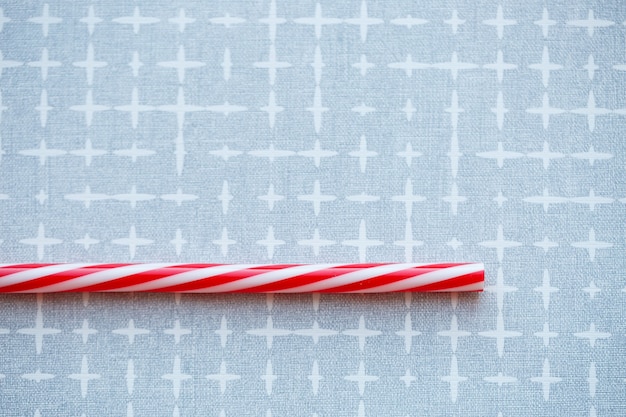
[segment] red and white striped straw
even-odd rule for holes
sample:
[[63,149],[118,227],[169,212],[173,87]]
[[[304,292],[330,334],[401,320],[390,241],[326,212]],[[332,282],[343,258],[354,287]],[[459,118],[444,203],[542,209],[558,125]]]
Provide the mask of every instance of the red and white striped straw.
[[146,292],[231,293],[243,292],[256,293],[299,293],[322,292],[345,293],[418,292],[451,292],[482,291],[484,284],[484,266],[480,263],[433,263],[425,264],[403,263],[349,264],[321,264],[307,265],[293,264],[269,265],[247,264],[243,265],[156,263],[133,264],[56,263],[52,264],[0,264],[0,293],[98,292]]

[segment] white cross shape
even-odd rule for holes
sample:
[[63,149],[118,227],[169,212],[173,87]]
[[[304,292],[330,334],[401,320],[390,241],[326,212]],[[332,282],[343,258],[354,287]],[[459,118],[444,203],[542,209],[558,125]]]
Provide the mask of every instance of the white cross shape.
[[268,228],[268,232],[265,239],[263,239],[256,241],[256,244],[266,247],[268,259],[273,259],[276,247],[284,245],[286,242],[282,240],[275,238],[273,226],[269,225]]
[[542,338],[544,347],[548,347],[549,345],[550,339],[558,336],[558,333],[549,330],[549,322],[545,322],[542,330],[543,331],[534,333],[534,336]]
[[448,70],[452,73],[451,74],[453,81],[457,81],[458,71],[463,70],[468,70],[478,68],[477,64],[463,62],[458,60],[457,52],[455,51],[451,55],[451,60],[447,62],[436,63],[431,66],[437,69]]
[[499,83],[503,82],[504,71],[509,70],[517,69],[517,65],[509,63],[505,63],[503,59],[503,55],[502,50],[498,50],[497,54],[497,58],[495,63],[487,64],[483,65],[483,69],[484,68],[496,71],[497,78]]
[[321,189],[319,180],[315,180],[312,194],[302,195],[298,195],[297,199],[301,201],[310,201],[313,205],[315,217],[319,215],[321,208],[321,203],[334,201],[337,197],[333,195],[327,195],[321,194]]
[[600,160],[605,160],[613,158],[613,154],[607,153],[596,152],[592,145],[587,152],[575,153],[571,154],[571,156],[577,159],[588,159],[590,166],[594,165],[595,161]]
[[392,196],[392,201],[396,202],[405,203],[405,214],[407,219],[411,219],[412,216],[413,206],[414,203],[421,202],[426,200],[426,198],[420,195],[413,194],[413,187],[411,179],[407,178],[403,195]]
[[154,243],[154,241],[150,239],[142,238],[137,237],[136,230],[134,225],[131,225],[128,237],[116,239],[114,239],[110,242],[113,244],[127,246],[129,250],[130,259],[132,260],[135,255],[137,247],[142,246],[149,245]]
[[23,244],[36,246],[37,250],[37,256],[38,260],[42,260],[44,256],[44,251],[45,247],[62,243],[62,240],[45,236],[45,231],[43,223],[39,223],[37,236],[33,238],[21,239],[19,242]]
[[81,328],[72,330],[74,331],[72,332],[81,336],[83,344],[87,344],[89,336],[92,335],[96,334],[99,332],[97,330],[89,327],[88,320],[84,318]]
[[49,157],[55,157],[64,155],[68,152],[58,149],[54,149],[48,148],[45,139],[42,139],[38,148],[28,149],[22,150],[17,153],[27,156],[33,156],[39,158],[39,162],[41,166],[45,165]]
[[181,372],[181,361],[179,355],[175,355],[174,359],[174,363],[172,373],[162,375],[162,379],[168,380],[172,382],[172,386],[174,398],[178,399],[179,397],[181,386],[185,380],[192,379],[192,375],[186,374]]
[[405,257],[405,261],[410,264],[413,260],[413,252],[414,248],[424,245],[423,241],[414,240],[413,235],[413,228],[411,222],[407,221],[405,225],[405,231],[404,240],[393,241],[393,245],[404,247]]
[[533,243],[534,246],[544,249],[544,253],[546,253],[552,248],[558,247],[559,245],[557,242],[551,241],[546,235],[542,241]]
[[542,102],[542,107],[530,108],[526,109],[526,112],[532,114],[537,114],[541,115],[543,124],[544,131],[548,129],[549,121],[551,116],[561,114],[565,112],[565,110],[560,108],[551,107],[549,103],[549,98],[548,93],[544,92]]
[[303,246],[311,246],[314,256],[319,257],[320,247],[331,246],[337,243],[333,240],[323,239],[320,238],[319,228],[315,228],[312,239],[299,240],[296,244]]
[[402,70],[406,73],[407,77],[411,78],[413,74],[413,71],[431,68],[431,65],[429,64],[418,62],[413,61],[411,54],[407,54],[407,59],[403,62],[393,62],[388,64],[388,67],[394,69],[398,69]]
[[498,207],[502,207],[504,202],[508,201],[508,198],[505,197],[501,191],[499,191],[497,196],[492,200],[497,203]]
[[254,62],[253,65],[255,68],[268,69],[269,81],[270,86],[274,85],[278,69],[288,68],[292,66],[289,62],[277,61],[276,53],[276,49],[273,43],[270,47],[267,61]]
[[417,158],[422,156],[424,154],[420,153],[422,152],[414,151],[411,143],[407,142],[406,146],[404,151],[399,152],[396,154],[397,156],[405,159],[406,163],[409,168],[411,167],[413,158]]
[[599,69],[600,68],[599,66],[595,64],[594,58],[592,54],[590,54],[588,58],[587,64],[586,65],[582,67],[587,70],[589,79],[591,81],[594,79],[595,71]]
[[369,382],[376,382],[379,378],[378,376],[370,375],[366,374],[364,363],[361,359],[359,365],[358,370],[356,374],[351,374],[344,377],[345,380],[352,382],[356,382],[358,386],[358,389],[360,396],[363,396],[365,388],[365,384]]
[[136,336],[146,335],[150,333],[150,330],[141,328],[135,328],[135,324],[133,319],[129,319],[128,326],[129,327],[112,330],[112,333],[128,337],[129,344],[133,344]]
[[597,241],[595,235],[595,230],[592,228],[590,228],[589,233],[589,239],[586,241],[575,242],[571,243],[572,247],[585,249],[588,251],[591,262],[594,262],[596,253],[597,250],[611,248],[614,244],[607,242]]
[[214,331],[214,333],[218,335],[220,338],[220,343],[222,348],[225,348],[228,338],[233,332],[233,331],[228,329],[227,325],[227,321],[225,316],[222,316],[220,324],[220,328]]
[[136,208],[137,202],[149,201],[153,200],[157,197],[153,194],[141,193],[137,193],[135,184],[133,185],[129,193],[123,193],[112,195],[111,199],[119,201],[129,202],[132,209]]
[[73,63],[73,65],[80,68],[84,68],[86,73],[87,85],[91,86],[93,84],[94,70],[97,68],[102,68],[108,65],[108,63],[104,61],[96,61],[95,56],[94,48],[92,43],[89,43],[87,49],[87,55],[85,61],[78,61]]
[[269,39],[272,44],[274,44],[276,37],[277,25],[286,23],[286,19],[277,17],[277,9],[275,0],[271,0],[270,4],[270,8],[269,12],[268,17],[260,19],[259,18],[259,22],[268,25],[269,35]]
[[85,104],[81,105],[75,105],[70,107],[70,111],[71,110],[85,113],[85,118],[86,126],[89,127],[91,126],[94,114],[97,112],[105,111],[110,109],[110,107],[102,105],[98,105],[93,103],[93,94],[91,89],[89,89],[86,94]]
[[559,159],[565,157],[564,153],[550,151],[548,142],[544,142],[542,152],[531,152],[527,154],[528,157],[533,158],[541,159],[543,162],[543,168],[548,169],[551,160],[555,159]]
[[413,105],[410,99],[409,97],[406,102],[405,106],[401,109],[405,114],[407,118],[407,121],[411,121],[413,116],[417,111],[417,110]]
[[405,317],[404,325],[404,329],[394,333],[397,335],[404,338],[404,342],[405,348],[406,353],[409,354],[411,350],[413,337],[421,335],[421,332],[417,331],[418,330],[413,330],[412,326],[411,313],[407,313]]
[[260,109],[268,114],[269,124],[270,129],[274,129],[276,115],[281,112],[284,111],[284,107],[277,105],[274,90],[271,90],[269,94],[268,105],[260,108]]
[[359,234],[358,239],[349,240],[345,240],[340,243],[345,246],[350,246],[358,248],[359,258],[359,262],[363,263],[366,261],[367,249],[370,247],[380,246],[385,243],[379,240],[368,239],[366,235],[366,227],[365,220],[361,220],[359,228]]
[[267,194],[256,197],[259,199],[267,202],[269,211],[273,211],[276,202],[283,200],[285,198],[283,195],[279,195],[275,193],[273,184],[270,184],[268,190]]
[[327,150],[322,150],[320,144],[319,139],[316,139],[315,144],[313,149],[304,151],[299,151],[297,154],[301,156],[312,158],[314,162],[315,166],[319,168],[322,158],[336,156],[338,152]]
[[457,215],[458,207],[459,203],[462,203],[468,200],[466,197],[459,195],[457,183],[453,182],[450,195],[442,197],[442,200],[450,204],[452,215],[455,216]]
[[549,53],[547,46],[544,46],[542,54],[542,59],[540,63],[534,64],[529,65],[528,68],[540,71],[542,75],[542,82],[544,87],[547,88],[548,86],[550,74],[551,71],[559,70],[563,68],[563,66],[558,64],[552,63],[550,62]]
[[407,368],[407,369],[404,375],[398,378],[403,382],[404,382],[406,388],[409,388],[413,382],[417,381],[417,377],[413,376],[410,371],[411,370]]
[[[41,57],[39,61],[32,61],[27,63],[28,66],[33,67],[40,68],[42,80],[46,82],[48,75],[50,68],[61,67],[62,63],[58,61],[51,61],[49,58],[49,53],[47,48],[43,48],[42,51]],[[0,67],[0,75],[2,71]]]
[[183,245],[188,244],[187,240],[183,238],[181,229],[176,229],[175,236],[169,243],[173,245],[175,249],[177,257],[181,255]]
[[581,204],[585,204],[589,206],[590,211],[594,211],[596,205],[601,204],[609,204],[615,201],[613,198],[598,196],[596,196],[594,190],[590,189],[588,196],[570,198],[570,202]]
[[114,19],[113,18],[113,22],[117,23],[122,24],[132,25],[134,34],[138,34],[140,30],[141,25],[152,24],[158,23],[160,21],[158,18],[154,18],[141,16],[139,7],[135,7],[134,11],[132,16],[127,16]]
[[44,38],[48,36],[49,30],[50,25],[54,24],[58,24],[62,22],[61,18],[50,16],[49,11],[49,6],[47,3],[43,5],[42,15],[37,17],[29,18],[28,21],[29,22],[41,25]]
[[451,26],[452,34],[456,34],[460,25],[464,24],[466,21],[462,19],[459,19],[457,10],[455,8],[453,11],[452,9],[452,14],[450,19],[444,20],[444,23]]
[[504,353],[505,340],[508,338],[521,337],[522,333],[517,331],[505,330],[504,324],[503,315],[501,310],[499,310],[497,318],[497,325],[495,330],[481,332],[477,333],[481,336],[491,338],[495,338],[499,357],[502,358]]
[[242,154],[243,152],[235,150],[231,150],[228,146],[229,145],[224,145],[221,150],[210,151],[209,154],[222,158],[226,163],[230,158],[238,156]]
[[366,42],[368,30],[368,26],[382,24],[385,22],[381,19],[368,17],[367,5],[365,0],[362,0],[361,4],[359,17],[353,18],[345,19],[345,23],[359,26],[360,38],[362,43]]
[[549,307],[550,299],[551,294],[559,291],[559,289],[550,285],[550,275],[548,270],[544,269],[543,273],[543,277],[542,286],[534,288],[534,291],[540,292],[542,296],[543,304],[545,310],[547,311]]
[[467,381],[468,378],[460,375],[458,371],[458,367],[457,358],[455,354],[453,354],[451,360],[450,371],[449,375],[441,377],[442,380],[450,384],[450,396],[452,403],[456,403],[458,395],[458,388],[460,383]]
[[100,23],[104,20],[95,16],[94,7],[93,5],[90,5],[88,9],[88,15],[85,17],[80,19],[79,21],[87,25],[88,32],[90,36],[92,35],[95,29],[95,25]]
[[367,59],[366,55],[362,54],[360,58],[359,62],[355,63],[352,64],[352,66],[360,71],[361,76],[365,76],[367,72],[367,70],[372,68],[375,67],[375,64],[368,62]]
[[601,332],[596,330],[594,323],[591,323],[589,329],[589,330],[577,333],[574,333],[574,336],[579,338],[586,339],[589,341],[591,348],[595,347],[596,341],[598,340],[610,338],[612,334],[608,332]]
[[205,63],[197,61],[187,61],[186,59],[184,46],[180,45],[176,56],[176,60],[172,61],[165,61],[157,62],[157,65],[166,68],[171,68],[176,70],[178,78],[179,84],[183,84],[184,82],[186,70],[191,69],[199,68],[205,66]]
[[224,257],[228,255],[228,250],[229,246],[236,244],[235,240],[229,238],[227,228],[223,227],[220,239],[214,240],[211,242],[215,245],[219,246],[221,251],[222,256],[224,256]]
[[177,100],[176,104],[170,105],[163,105],[158,107],[158,111],[159,110],[167,112],[176,113],[177,118],[178,131],[182,130],[186,113],[202,111],[205,110],[203,106],[192,105],[186,104],[185,99],[184,91],[182,87],[179,87],[178,91]]
[[292,332],[286,329],[275,328],[273,325],[273,321],[271,316],[268,316],[265,328],[254,329],[246,331],[246,333],[255,336],[266,337],[267,349],[271,349],[273,344],[274,337],[286,336],[292,334]]
[[609,27],[615,24],[615,22],[609,20],[601,19],[595,19],[594,12],[591,8],[588,12],[588,16],[587,19],[571,20],[567,21],[566,25],[575,27],[586,28],[589,36],[593,37],[596,28],[604,28]]
[[497,163],[498,168],[502,168],[505,160],[508,159],[515,159],[520,158],[524,155],[522,153],[511,151],[504,151],[502,142],[498,142],[497,149],[496,151],[480,152],[476,154],[478,156],[482,158],[491,159],[495,159]]
[[181,206],[183,202],[189,201],[193,201],[198,199],[197,195],[185,193],[182,192],[181,188],[177,188],[176,193],[170,194],[164,194],[159,197],[165,201],[171,201],[175,202],[177,206]]
[[[101,241],[91,238],[88,233],[86,233],[83,238],[77,239],[73,242],[76,244],[81,245],[86,249],[84,250],[89,250],[90,246],[97,244]],[[86,293],[84,294],[88,294],[90,293]]]
[[463,331],[459,330],[458,325],[458,321],[456,315],[453,315],[451,320],[450,329],[444,331],[440,331],[436,334],[439,336],[446,337],[450,337],[451,348],[453,353],[455,353],[457,349],[458,345],[458,339],[461,337],[471,336],[471,332]]
[[504,28],[507,26],[516,25],[517,21],[513,19],[505,19],[503,15],[503,10],[501,5],[498,5],[495,19],[488,19],[483,21],[483,24],[496,27],[498,39],[502,39],[504,34]]
[[306,110],[312,113],[314,118],[314,123],[315,133],[319,134],[322,124],[322,117],[323,113],[329,111],[329,108],[323,106],[322,103],[321,90],[319,86],[316,86],[314,95],[314,99],[313,106],[306,108]]
[[17,333],[36,337],[35,338],[35,346],[37,355],[41,354],[42,350],[43,342],[43,337],[46,336],[60,333],[61,330],[53,328],[48,328],[44,327],[43,319],[42,306],[42,301],[43,299],[41,295],[38,295],[37,302],[37,311],[35,321],[35,326],[31,328],[22,328],[17,330]]
[[298,24],[310,25],[314,26],[315,34],[317,40],[321,39],[322,27],[325,25],[332,25],[342,23],[342,19],[335,18],[323,17],[322,12],[322,7],[318,1],[315,8],[315,15],[312,17],[307,17],[294,19],[294,22]]
[[492,285],[485,286],[484,291],[496,294],[497,307],[500,312],[503,308],[504,302],[504,297],[506,293],[510,293],[514,292],[518,290],[518,288],[510,285],[505,285],[504,280],[504,276],[503,272],[502,267],[498,267],[497,273],[496,284]]
[[611,110],[607,108],[597,107],[595,102],[595,98],[592,90],[590,90],[588,98],[587,107],[574,109],[570,112],[572,113],[585,116],[587,117],[588,125],[590,132],[593,132],[595,128],[595,123],[596,117],[610,114]]
[[565,197],[561,197],[548,194],[548,188],[543,188],[543,194],[529,197],[525,197],[522,201],[529,203],[536,204],[540,204],[543,206],[543,210],[546,214],[551,204],[562,204],[566,203],[570,200]]
[[86,185],[84,193],[72,193],[64,195],[64,199],[72,201],[78,201],[83,202],[86,209],[90,208],[92,202],[106,200],[110,198],[107,194],[99,193],[92,193],[89,185]]
[[88,392],[88,385],[89,381],[100,378],[101,374],[91,373],[88,370],[88,365],[87,356],[83,355],[81,363],[81,367],[80,372],[68,375],[68,378],[80,381],[81,397],[85,398]]
[[349,156],[355,157],[359,159],[360,170],[363,174],[365,171],[367,162],[367,158],[379,156],[377,152],[368,150],[367,147],[367,143],[365,135],[361,135],[360,140],[359,150],[355,151],[349,152]]
[[220,365],[219,373],[215,374],[210,374],[205,377],[209,380],[218,381],[220,389],[220,393],[223,394],[225,393],[228,382],[240,379],[241,377],[240,375],[232,374],[227,373],[226,368],[226,363],[223,359]]
[[134,77],[138,77],[139,70],[144,64],[140,61],[138,52],[136,50],[133,54],[131,62],[128,64],[131,68]]
[[134,129],[138,126],[139,113],[149,111],[153,111],[156,107],[148,105],[143,105],[139,104],[139,100],[138,91],[137,87],[133,87],[131,94],[131,103],[127,105],[115,106],[114,109],[118,111],[126,112],[130,113],[131,117],[131,124]]
[[497,125],[499,130],[503,130],[504,118],[505,114],[510,111],[504,106],[503,93],[499,90],[497,97],[496,107],[491,108],[491,110],[496,116]]
[[543,10],[541,19],[534,22],[534,24],[541,27],[543,37],[546,38],[548,37],[550,27],[556,25],[557,21],[549,19],[548,9],[544,7]]
[[85,166],[90,167],[93,157],[100,156],[104,155],[108,153],[108,151],[101,149],[97,149],[93,148],[92,143],[90,138],[87,138],[85,142],[85,147],[82,149],[73,150],[69,151],[70,154],[81,157],[85,157]]
[[502,262],[504,255],[504,250],[510,248],[521,246],[522,244],[521,242],[505,240],[503,234],[503,228],[500,223],[497,230],[497,236],[495,241],[486,241],[478,243],[481,246],[489,248],[496,249],[498,261]]
[[229,204],[234,198],[234,196],[230,193],[229,188],[228,181],[224,179],[221,192],[217,197],[218,201],[220,201],[222,206],[222,214],[226,215],[228,211],[229,205]]
[[55,377],[55,375],[54,374],[46,373],[42,373],[40,369],[38,369],[33,373],[26,373],[21,375],[21,379],[22,378],[33,381],[37,383],[39,383],[42,381],[51,379]]
[[191,18],[186,16],[186,12],[184,8],[180,8],[177,16],[173,18],[168,19],[168,22],[178,26],[178,30],[181,34],[186,30],[186,25],[194,23],[196,20],[195,18]]
[[294,331],[293,333],[300,336],[311,337],[315,345],[317,345],[319,341],[320,337],[325,337],[332,336],[338,334],[338,332],[334,330],[330,329],[326,329],[320,328],[318,322],[315,320],[311,328],[305,329],[299,329]]
[[551,377],[549,360],[546,358],[543,363],[542,375],[538,377],[533,377],[529,379],[533,382],[542,384],[543,395],[544,401],[548,401],[549,397],[551,384],[557,383],[562,381],[562,378],[553,376]]
[[601,290],[601,289],[597,287],[593,280],[589,283],[588,287],[583,288],[582,290],[590,295],[590,299],[595,299],[596,294],[597,294],[602,291]]
[[358,328],[354,329],[348,329],[342,332],[342,334],[349,336],[357,337],[358,339],[359,350],[362,352],[364,351],[365,343],[367,337],[373,337],[381,335],[383,333],[380,331],[367,329],[365,325],[365,319],[363,315],[361,315],[359,321]]
[[451,118],[451,123],[453,131],[456,131],[458,124],[458,120],[459,114],[465,111],[463,108],[459,107],[457,90],[453,90],[451,97],[451,103],[450,107],[446,108],[445,112],[449,113]]

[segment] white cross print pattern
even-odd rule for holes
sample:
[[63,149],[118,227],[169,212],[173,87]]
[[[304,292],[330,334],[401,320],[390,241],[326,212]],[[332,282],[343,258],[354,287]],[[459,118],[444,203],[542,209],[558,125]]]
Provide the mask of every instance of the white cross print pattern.
[[0,394],[6,415],[34,416],[77,415],[239,416],[422,415],[515,416],[522,408],[536,415],[624,415],[626,408],[623,350],[626,289],[623,222],[626,199],[624,156],[626,65],[625,48],[626,12],[619,1],[558,3],[532,1],[519,5],[499,1],[413,4],[394,0],[217,2],[148,1],[71,4],[38,0],[21,6],[0,1],[0,262],[212,262],[216,263],[485,262],[488,271],[485,294],[274,295],[74,294],[0,296]]

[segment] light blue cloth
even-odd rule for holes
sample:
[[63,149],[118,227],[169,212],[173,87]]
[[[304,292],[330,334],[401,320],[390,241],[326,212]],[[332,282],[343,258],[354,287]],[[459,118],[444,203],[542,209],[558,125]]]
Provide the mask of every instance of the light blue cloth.
[[[8,295],[0,297],[0,406],[5,416],[398,416],[437,415],[488,416],[624,415],[626,411],[626,310],[624,245],[626,72],[623,2],[448,2],[352,1],[292,2],[108,1],[95,2],[1,2],[0,27],[0,247],[2,262],[189,262],[262,263],[483,261],[487,267],[487,292],[480,295],[322,295],[232,296],[109,294]],[[276,337],[263,336],[273,327]]]

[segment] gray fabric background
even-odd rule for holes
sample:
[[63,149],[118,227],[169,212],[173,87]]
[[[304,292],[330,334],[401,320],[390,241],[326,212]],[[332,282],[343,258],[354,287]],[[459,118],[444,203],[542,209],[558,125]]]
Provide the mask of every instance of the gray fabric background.
[[[624,250],[626,59],[624,52],[626,9],[622,2],[427,2],[375,1],[319,2],[326,23],[319,33],[302,18],[315,16],[316,2],[218,1],[106,1],[92,2],[1,1],[0,28],[0,250],[2,262],[288,262],[483,261],[487,268],[487,291],[480,295],[259,295],[175,295],[107,294],[8,295],[0,297],[0,414],[8,416],[397,416],[442,415],[485,416],[622,415],[626,412]],[[129,110],[134,88],[142,108],[134,126]],[[179,73],[172,66],[181,50],[191,67]],[[179,97],[196,112],[175,113]],[[264,197],[270,189],[282,197],[271,206]],[[271,95],[281,110],[271,123]],[[267,71],[273,50],[280,69]],[[316,236],[327,244],[315,251],[310,242]],[[96,111],[91,116],[83,107],[90,96]],[[220,388],[219,372],[233,377]],[[416,64],[414,71],[404,69],[408,57]],[[263,336],[273,326],[276,337]],[[420,153],[407,160],[406,150]]]

